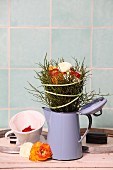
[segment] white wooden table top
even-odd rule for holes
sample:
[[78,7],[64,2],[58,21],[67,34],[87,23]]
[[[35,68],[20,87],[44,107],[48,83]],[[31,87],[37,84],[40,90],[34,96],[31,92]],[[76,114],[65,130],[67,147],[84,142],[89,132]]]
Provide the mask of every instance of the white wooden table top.
[[[14,154],[0,153],[0,169],[14,169],[18,170],[22,169],[27,170],[32,170],[36,169],[41,170],[47,169],[50,170],[54,169],[57,170],[58,168],[64,170],[70,169],[79,170],[92,170],[96,169],[97,170],[109,170],[107,169],[113,170],[113,153],[97,153],[99,154],[84,153],[82,158],[77,160],[68,161],[64,161],[50,160],[42,162],[33,162],[29,160],[26,158],[20,157],[20,155],[18,154]],[[15,145],[9,144],[9,141],[4,138],[0,138],[0,146],[14,146],[15,148]],[[111,147],[109,146],[113,146],[113,138],[109,138],[108,143],[106,146]],[[82,143],[86,145],[85,141]],[[103,148],[106,145],[102,145]],[[98,145],[94,146],[97,147],[97,146]]]

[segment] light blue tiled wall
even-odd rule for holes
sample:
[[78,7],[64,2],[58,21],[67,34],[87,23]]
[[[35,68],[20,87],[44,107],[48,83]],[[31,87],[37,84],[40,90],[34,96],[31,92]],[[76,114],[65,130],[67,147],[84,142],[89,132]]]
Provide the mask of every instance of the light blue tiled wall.
[[[8,127],[8,122],[10,117],[22,110],[33,109],[40,111],[43,113],[41,108],[41,104],[33,101],[34,98],[24,89],[28,86],[27,80],[36,86],[40,85],[40,82],[34,79],[34,71],[32,70],[38,69],[36,63],[42,62],[47,51],[48,54],[48,58],[56,59],[62,57],[67,61],[73,63],[72,57],[76,57],[81,62],[85,56],[85,63],[92,72],[92,76],[90,81],[88,81],[87,86],[90,90],[94,90],[98,91],[100,87],[102,93],[108,93],[113,94],[113,11],[113,0],[42,0],[0,0],[0,128]],[[103,115],[98,118],[93,117],[93,127],[113,127],[113,96],[106,97],[108,101],[103,110]],[[81,116],[80,119],[81,127],[87,127],[87,120],[85,116]]]

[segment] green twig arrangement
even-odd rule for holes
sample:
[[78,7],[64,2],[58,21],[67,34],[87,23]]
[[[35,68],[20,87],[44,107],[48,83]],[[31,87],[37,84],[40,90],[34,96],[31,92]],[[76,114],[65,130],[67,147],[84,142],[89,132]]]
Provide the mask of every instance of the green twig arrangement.
[[[31,95],[32,94],[35,98],[36,97],[38,102],[42,102],[43,104],[48,106],[52,110],[56,112],[70,112],[77,111],[84,105],[88,103],[93,100],[95,96],[100,95],[95,93],[94,91],[89,92],[89,93],[84,90],[89,73],[88,69],[84,65],[84,59],[82,63],[78,62],[77,59],[73,58],[74,60],[75,65],[73,66],[66,62],[65,63],[63,58],[59,61],[55,62],[57,61],[51,60],[50,63],[47,59],[47,53],[44,59],[44,64],[39,63],[38,65],[41,69],[41,71],[39,72],[35,71],[36,76],[34,77],[39,80],[40,80],[42,86],[38,87],[34,87],[31,83],[28,82],[31,88],[32,89],[27,89]],[[68,66],[71,66],[67,69],[64,68]],[[62,68],[66,70],[62,72]]]

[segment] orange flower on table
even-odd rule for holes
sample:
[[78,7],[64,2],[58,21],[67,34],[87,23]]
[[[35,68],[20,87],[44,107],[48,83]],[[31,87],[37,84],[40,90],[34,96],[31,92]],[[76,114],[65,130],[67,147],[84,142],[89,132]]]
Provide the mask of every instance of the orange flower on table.
[[41,142],[37,142],[34,144],[33,145],[30,152],[29,160],[34,161],[43,161],[48,159],[52,157],[52,153],[51,149],[49,145]]

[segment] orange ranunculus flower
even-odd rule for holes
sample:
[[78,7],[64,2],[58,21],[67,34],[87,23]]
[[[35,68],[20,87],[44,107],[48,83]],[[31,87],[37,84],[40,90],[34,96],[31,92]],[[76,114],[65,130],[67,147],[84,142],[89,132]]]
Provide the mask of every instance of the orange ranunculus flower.
[[57,68],[56,66],[50,66],[49,68],[49,72],[50,71]]
[[61,82],[64,78],[63,75],[64,74],[60,72],[56,75],[52,76],[52,80],[51,78],[53,84],[58,84],[60,80]]
[[50,67],[53,67],[49,69],[49,74],[51,75],[51,79],[53,84],[58,84],[60,80],[61,81],[62,81],[64,77],[63,74],[66,74],[64,73],[59,71],[59,69],[53,66]]
[[49,74],[52,76],[57,76],[59,74],[59,70],[56,68],[55,68],[51,70],[50,69]]
[[51,149],[49,145],[41,142],[37,142],[34,144],[33,145],[30,152],[29,160],[34,161],[42,161],[47,160],[47,159],[52,157],[52,153]]
[[51,78],[53,84],[58,84],[58,78],[56,76],[52,76],[52,80]]

